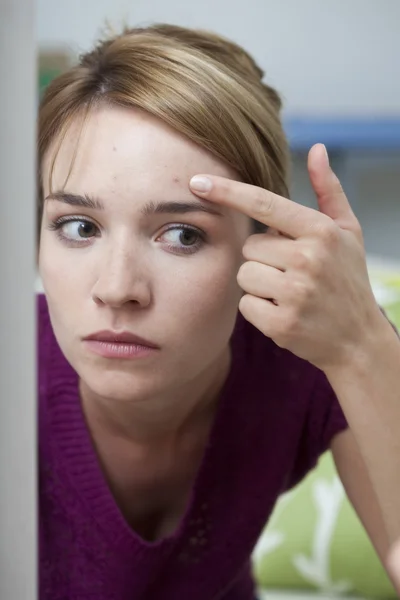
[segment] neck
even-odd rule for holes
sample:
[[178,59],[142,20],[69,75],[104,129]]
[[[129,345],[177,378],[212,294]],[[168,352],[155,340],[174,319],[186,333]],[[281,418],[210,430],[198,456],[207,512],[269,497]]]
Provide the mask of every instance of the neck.
[[230,348],[205,372],[196,379],[178,389],[163,392],[162,396],[152,398],[142,402],[135,397],[130,401],[120,402],[93,394],[81,380],[80,389],[83,409],[89,426],[93,433],[98,432],[122,438],[143,447],[152,446],[175,440],[193,430],[201,429],[212,420],[216,410],[220,393],[229,372],[231,361]]

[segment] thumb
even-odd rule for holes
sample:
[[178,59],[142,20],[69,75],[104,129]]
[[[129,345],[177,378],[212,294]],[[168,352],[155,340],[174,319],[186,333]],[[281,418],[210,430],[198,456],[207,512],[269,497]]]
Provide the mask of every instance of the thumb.
[[341,227],[345,229],[352,229],[357,221],[338,178],[330,167],[328,155],[326,148],[323,144],[316,144],[311,149],[308,156],[308,170],[311,183],[316,195],[320,211],[330,217]]

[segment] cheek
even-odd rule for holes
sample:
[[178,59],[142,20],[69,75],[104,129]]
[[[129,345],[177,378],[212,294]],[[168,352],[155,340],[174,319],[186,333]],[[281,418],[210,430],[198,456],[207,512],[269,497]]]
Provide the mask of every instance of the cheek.
[[47,300],[51,321],[58,340],[60,333],[60,325],[66,321],[68,324],[71,314],[71,307],[76,304],[71,297],[75,288],[71,286],[66,275],[65,271],[57,258],[52,251],[51,244],[48,245],[45,238],[42,238],[39,253],[39,273],[41,281]]
[[42,231],[38,257],[38,269],[42,284],[47,295],[51,295],[58,294],[60,303],[69,298],[76,292],[85,290],[89,282],[89,274],[93,272],[82,255],[82,250],[73,251],[62,246],[56,238],[54,232]]
[[48,233],[42,230],[39,250],[38,259],[38,264],[39,274],[46,294],[50,294],[52,289],[58,287],[62,282],[62,274],[63,270],[57,257],[57,250],[52,243]]
[[77,296],[81,293],[81,287],[71,274],[73,273],[60,250],[48,234],[41,237],[41,242],[39,250],[39,274],[47,300],[50,318],[56,339],[67,359],[71,359],[74,355],[74,335],[76,324],[80,322],[82,311],[82,298]]
[[238,304],[242,293],[238,285],[236,277],[241,262],[240,258],[229,256],[216,256],[212,259],[199,262],[189,260],[177,269],[164,276],[160,286],[163,291],[165,306],[172,307],[168,314],[175,313],[181,322],[185,319],[187,325],[189,321],[194,326],[203,327],[207,323],[207,329],[226,323],[230,323],[237,313]]

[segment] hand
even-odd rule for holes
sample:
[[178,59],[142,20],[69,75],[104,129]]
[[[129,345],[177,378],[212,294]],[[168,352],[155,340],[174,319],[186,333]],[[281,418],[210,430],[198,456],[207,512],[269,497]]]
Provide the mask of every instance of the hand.
[[[361,226],[352,210],[338,179],[331,169],[325,147],[319,143],[310,150],[308,161],[309,176],[318,201],[319,211],[305,207],[261,188],[217,176],[199,175],[191,180],[191,189],[197,196],[241,212],[277,231],[280,235],[266,233],[250,235],[243,248],[244,261],[238,273],[238,282],[245,293],[240,301],[239,309],[245,318],[276,343],[324,370],[346,364],[367,340],[374,324],[382,325],[382,316],[373,294],[369,280]],[[198,178],[209,180],[210,191],[198,191],[192,184]]]
[[388,563],[388,569],[394,583],[396,587],[396,591],[400,594],[400,539],[399,541],[393,545],[389,554]]

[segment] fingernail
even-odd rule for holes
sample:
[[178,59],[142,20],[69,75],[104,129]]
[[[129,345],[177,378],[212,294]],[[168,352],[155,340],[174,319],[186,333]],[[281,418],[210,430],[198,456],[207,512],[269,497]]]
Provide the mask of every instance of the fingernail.
[[327,163],[329,166],[330,162],[329,159],[329,155],[326,147],[323,143],[322,145],[324,149],[325,154]]
[[190,187],[194,190],[200,192],[208,192],[212,189],[212,184],[211,180],[205,177],[199,176],[194,176],[190,181]]

